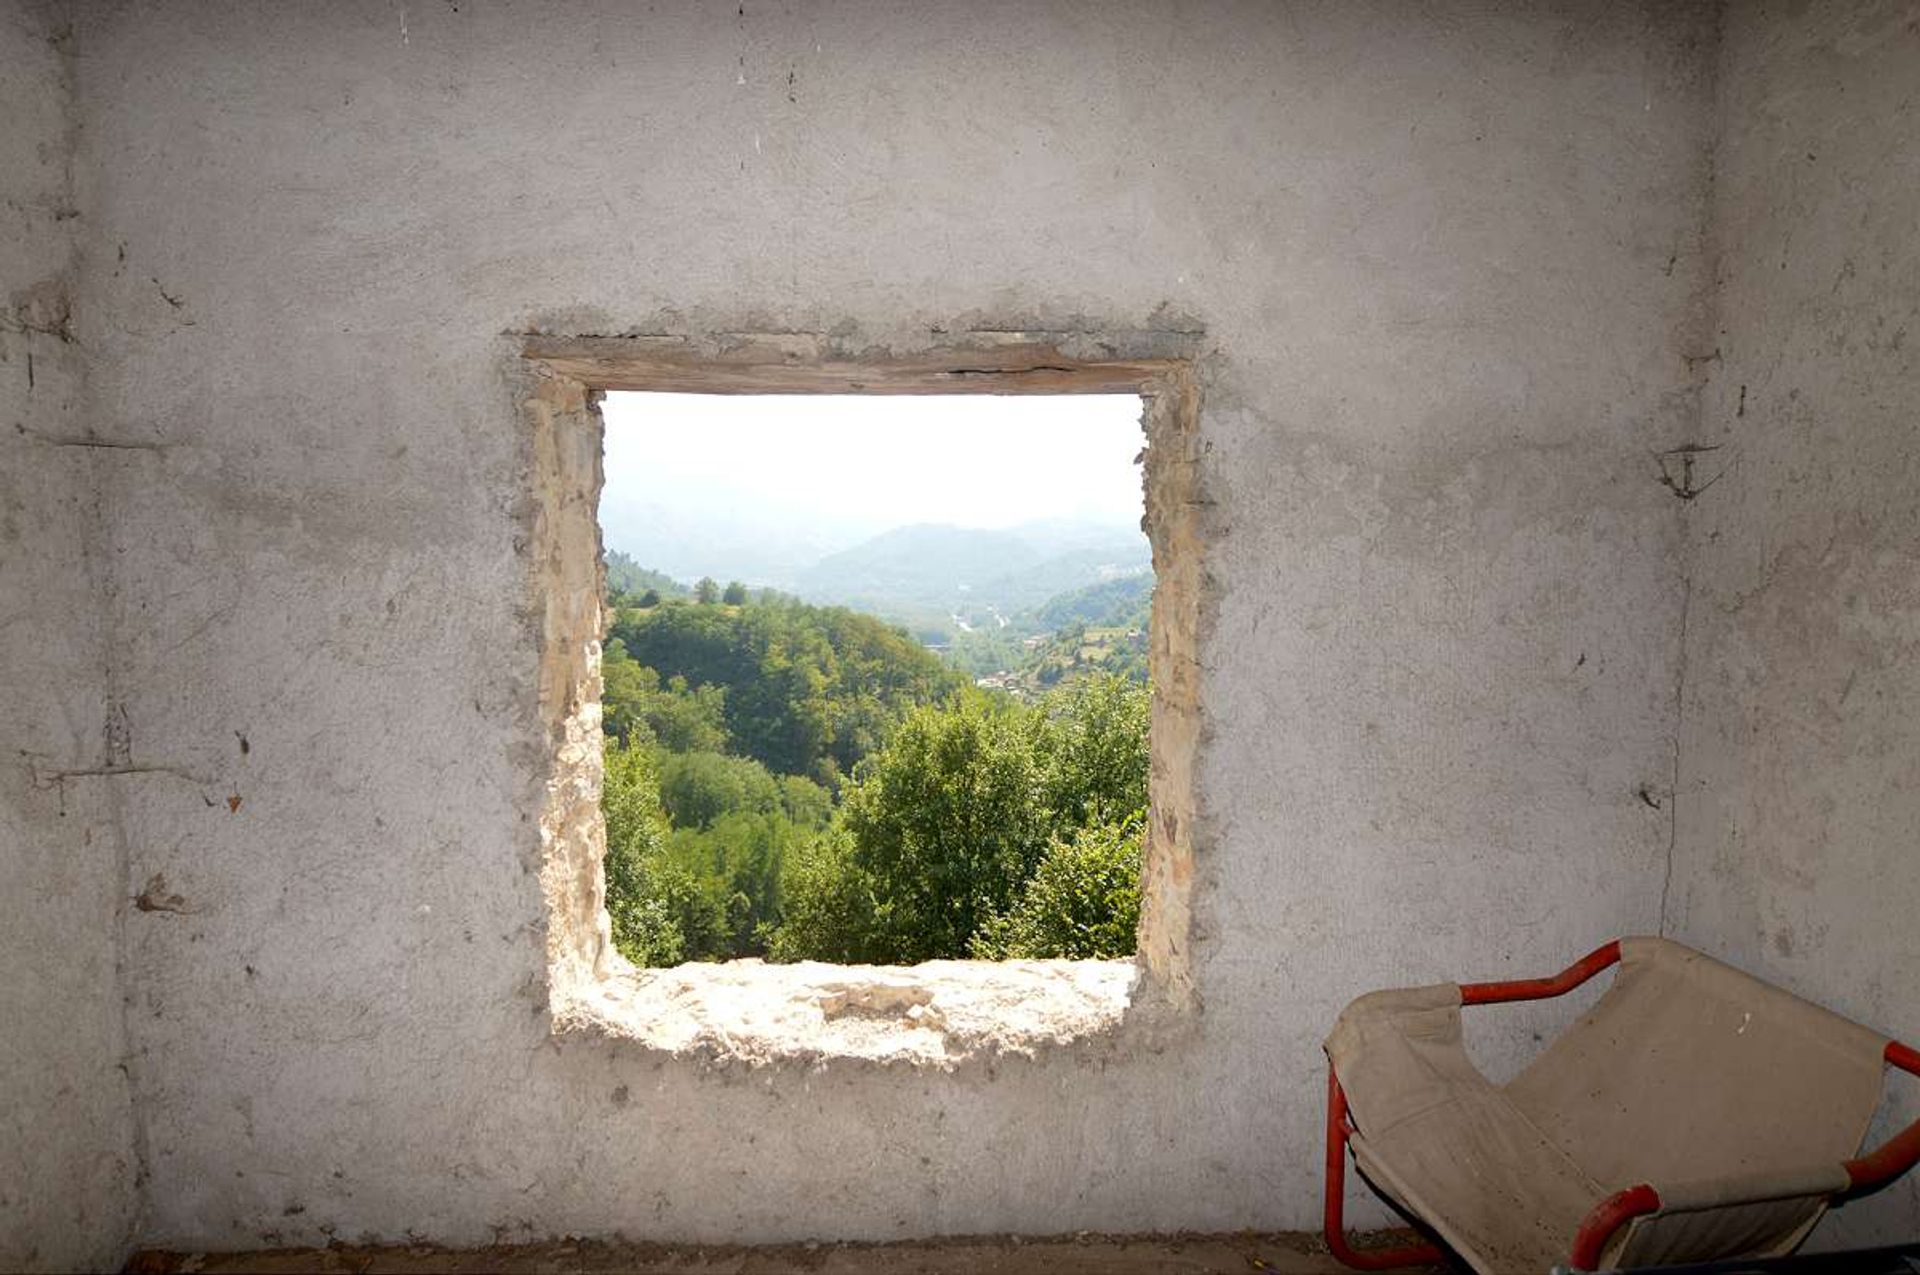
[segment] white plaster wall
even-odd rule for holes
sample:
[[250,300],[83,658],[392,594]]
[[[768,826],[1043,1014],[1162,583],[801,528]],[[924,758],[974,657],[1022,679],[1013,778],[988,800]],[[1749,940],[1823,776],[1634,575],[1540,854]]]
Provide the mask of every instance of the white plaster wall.
[[[1670,911],[1676,937],[1716,949],[1741,965],[1911,1043],[1920,1033],[1920,562],[1920,8],[1879,0],[1849,5],[1729,5],[1723,40],[1712,226],[1721,265],[1717,349],[1699,441],[1722,449],[1701,459],[1701,479],[1724,474],[1692,504],[1679,834]],[[1827,1242],[1910,1239],[1920,1227],[1920,1185],[1911,1178],[1828,1223]],[[1920,1117],[1920,1083],[1896,1075],[1883,1127]]]
[[[197,3],[92,6],[81,32],[90,221],[80,331],[100,357],[93,391],[112,429],[162,446],[113,471],[116,651],[134,740],[163,741],[173,773],[132,778],[124,790],[134,881],[161,876],[173,907],[129,918],[134,1074],[151,1160],[151,1242],[198,1247],[415,1235],[456,1242],[567,1232],[729,1239],[1313,1225],[1318,1207],[1323,1031],[1350,995],[1386,983],[1547,971],[1612,934],[1655,927],[1670,838],[1682,524],[1648,456],[1693,431],[1708,114],[1704,16],[1667,3],[1210,5],[537,4],[374,1],[305,6]],[[936,324],[1144,323],[1157,312],[1206,325],[1204,440],[1213,532],[1195,962],[1204,1011],[1184,1040],[961,1069],[709,1070],[547,1035],[533,817],[540,748],[521,523],[527,468],[506,374],[516,329],[837,327],[904,349]]]
[[0,872],[6,905],[0,941],[0,1270],[117,1266],[126,1251],[134,1208],[133,1127],[123,1063],[122,1005],[116,980],[118,917],[127,897],[109,786],[118,780],[95,773],[109,766],[108,697],[94,554],[98,513],[94,466],[112,462],[95,448],[68,445],[87,433],[83,351],[66,338],[77,214],[68,178],[73,151],[71,41],[56,10],[26,0],[0,0]]

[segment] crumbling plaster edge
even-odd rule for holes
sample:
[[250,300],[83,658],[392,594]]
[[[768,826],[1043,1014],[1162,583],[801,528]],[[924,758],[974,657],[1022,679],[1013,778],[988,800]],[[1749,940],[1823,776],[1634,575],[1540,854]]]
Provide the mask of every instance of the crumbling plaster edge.
[[[1209,502],[1202,496],[1201,385],[1211,363],[1200,325],[1157,312],[1144,327],[1018,321],[954,323],[883,342],[850,323],[819,330],[655,322],[618,336],[554,334],[549,324],[507,334],[506,376],[524,426],[525,477],[517,549],[529,559],[528,629],[540,656],[534,688],[547,767],[538,778],[537,840],[526,851],[543,893],[547,1014],[556,1042],[615,1041],[654,1056],[695,1057],[708,1064],[823,1066],[835,1061],[940,1067],[1065,1050],[1081,1054],[1117,1043],[1158,1050],[1195,1031],[1201,1003],[1192,968],[1194,840],[1206,836],[1198,795],[1199,760],[1208,735],[1202,710],[1201,645],[1215,606],[1206,562]],[[1066,1029],[972,1033],[960,1047],[918,1048],[904,1041],[845,1043],[803,1035],[751,1041],[725,1031],[666,1038],[636,1027],[630,1007],[608,1006],[638,974],[613,950],[605,909],[598,692],[604,565],[596,510],[602,478],[599,398],[608,389],[692,389],[710,392],[1138,393],[1144,403],[1146,519],[1157,579],[1149,655],[1154,680],[1152,803],[1143,885],[1141,942],[1127,990],[1088,1022]]]

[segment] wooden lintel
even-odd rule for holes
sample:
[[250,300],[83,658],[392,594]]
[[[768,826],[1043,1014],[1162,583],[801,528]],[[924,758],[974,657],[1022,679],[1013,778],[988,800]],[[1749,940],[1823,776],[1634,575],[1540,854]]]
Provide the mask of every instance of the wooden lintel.
[[527,337],[522,353],[554,373],[594,389],[740,394],[898,394],[903,395],[1117,393],[1138,392],[1177,366],[1173,359],[1092,360],[1062,355],[1054,346],[1036,343],[950,347],[898,357],[849,359],[820,355],[815,337],[754,339],[721,349],[698,349],[670,338]]

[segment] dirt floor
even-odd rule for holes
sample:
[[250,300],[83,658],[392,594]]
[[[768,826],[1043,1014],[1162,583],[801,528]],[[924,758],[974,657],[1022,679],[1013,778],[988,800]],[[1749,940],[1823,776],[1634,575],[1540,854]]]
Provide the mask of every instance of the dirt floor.
[[[778,1275],[1218,1275],[1320,1275],[1346,1271],[1314,1236],[1246,1233],[1233,1235],[1126,1237],[1095,1235],[1036,1240],[1009,1237],[896,1244],[812,1244],[768,1247],[680,1246],[574,1241],[455,1250],[429,1246],[361,1247],[195,1254],[142,1251],[126,1267],[134,1275],[350,1273],[354,1275],[450,1275],[456,1271],[488,1275]],[[1393,1242],[1406,1236],[1367,1237],[1370,1242]]]

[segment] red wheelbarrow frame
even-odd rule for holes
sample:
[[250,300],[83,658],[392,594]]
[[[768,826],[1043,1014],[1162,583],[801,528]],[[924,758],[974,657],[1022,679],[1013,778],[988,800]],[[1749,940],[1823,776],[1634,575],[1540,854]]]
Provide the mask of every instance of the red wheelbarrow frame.
[[[1339,1078],[1329,1061],[1324,1236],[1332,1256],[1357,1270],[1383,1270],[1447,1262],[1447,1253],[1429,1242],[1378,1250],[1357,1250],[1349,1244],[1343,1226],[1348,1142],[1354,1130]],[[1461,984],[1461,1004],[1467,1006],[1556,998],[1571,991],[1621,960],[1620,943],[1615,939],[1550,978]],[[1594,1271],[1608,1241],[1622,1225],[1661,1208],[1661,1199],[1652,1184],[1644,1183],[1618,1191],[1599,1202],[1586,1216],[1573,1239],[1569,1263],[1577,1271]],[[1849,1199],[1884,1187],[1920,1163],[1920,1120],[1914,1122],[1873,1152],[1843,1164],[1851,1185],[1839,1195]],[[1920,1077],[1920,1050],[1890,1040],[1884,1054],[1886,1064]]]

